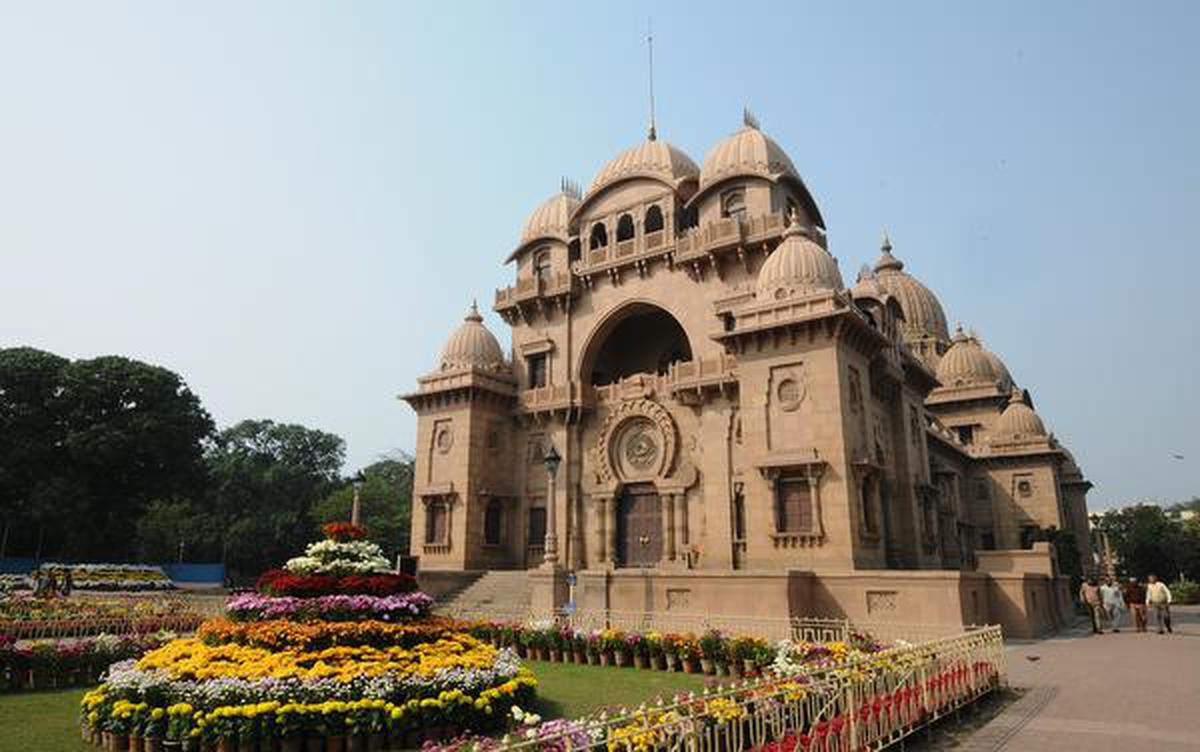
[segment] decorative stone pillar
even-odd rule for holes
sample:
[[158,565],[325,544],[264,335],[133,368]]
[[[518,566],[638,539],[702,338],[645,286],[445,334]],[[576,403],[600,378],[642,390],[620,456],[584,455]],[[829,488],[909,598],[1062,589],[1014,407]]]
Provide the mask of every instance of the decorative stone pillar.
[[606,561],[610,568],[615,568],[617,561],[618,541],[616,519],[616,507],[618,503],[618,499],[614,496],[608,498],[605,506],[606,514],[606,524],[605,533],[608,539],[607,554]]
[[581,494],[568,492],[567,496],[571,507],[569,551],[570,555],[569,559],[571,568],[577,571],[584,567],[583,548],[584,533],[583,528],[583,500]]
[[679,558],[685,562],[685,566],[690,566],[689,534],[687,522],[686,495],[683,491],[671,495],[674,509],[673,518],[675,533],[675,543]]
[[607,506],[611,503],[611,499],[600,495],[594,495],[592,499],[594,507],[594,525],[596,549],[594,560],[597,565],[602,565],[608,560],[607,549]]
[[678,551],[674,523],[675,516],[674,505],[674,494],[663,494],[661,497],[663,506],[662,511],[663,537],[666,543],[664,559],[673,563],[677,558]]

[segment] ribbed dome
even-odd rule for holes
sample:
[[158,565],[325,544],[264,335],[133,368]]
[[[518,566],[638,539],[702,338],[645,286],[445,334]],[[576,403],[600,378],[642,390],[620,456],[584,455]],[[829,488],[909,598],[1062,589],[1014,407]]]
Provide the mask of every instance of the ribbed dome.
[[530,214],[523,227],[521,235],[521,245],[540,238],[559,238],[564,240],[568,237],[570,216],[580,203],[577,198],[561,191],[547,200]]
[[1024,402],[1019,390],[1014,390],[1009,403],[995,425],[995,436],[1000,439],[1027,438],[1043,437],[1047,436],[1047,432],[1042,421],[1035,411]]
[[446,370],[472,367],[496,371],[504,371],[508,370],[502,350],[497,340],[485,326],[476,306],[473,303],[461,326],[448,339],[442,351],[439,366],[440,370]]
[[945,313],[939,301],[933,293],[919,281],[903,270],[905,264],[891,254],[892,246],[885,235],[881,251],[881,256],[874,266],[875,278],[888,293],[897,299],[906,317],[900,328],[906,338],[917,339],[931,336],[944,342],[950,339]]
[[753,125],[748,124],[716,145],[707,155],[700,173],[699,187],[702,192],[709,186],[732,176],[754,175],[774,180],[785,174],[799,180],[799,175],[791,160],[779,145]]
[[625,151],[609,162],[597,173],[588,191],[589,195],[621,180],[637,177],[655,178],[676,186],[683,178],[698,176],[699,169],[691,158],[678,149],[663,141],[652,139],[644,142]]
[[830,253],[808,237],[805,230],[796,222],[790,222],[783,234],[783,240],[766,259],[758,274],[756,297],[764,302],[802,295],[824,290],[842,290],[844,286],[836,260]]
[[1007,390],[1011,387],[1012,381],[1007,370],[997,356],[985,349],[975,336],[964,334],[960,327],[953,340],[953,344],[942,357],[937,366],[937,378],[944,387],[979,385],[993,385],[1002,390]]

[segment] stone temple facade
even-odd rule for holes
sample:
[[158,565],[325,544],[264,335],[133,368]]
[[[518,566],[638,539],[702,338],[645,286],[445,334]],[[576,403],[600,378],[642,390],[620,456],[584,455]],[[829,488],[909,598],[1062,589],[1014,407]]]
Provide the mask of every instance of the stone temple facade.
[[[780,616],[827,615],[945,623],[1003,622],[1013,634],[1036,634],[1052,629],[1070,610],[1052,546],[1042,541],[1064,533],[1087,562],[1087,481],[1069,451],[1050,433],[1000,358],[970,332],[950,332],[938,297],[907,271],[885,238],[876,264],[849,286],[829,245],[820,209],[788,155],[749,118],[746,125],[711,149],[702,166],[654,135],[608,162],[584,193],[569,186],[533,211],[507,260],[515,269],[515,285],[496,291],[494,309],[512,327],[512,353],[505,353],[473,307],[407,401],[418,414],[412,548],[424,573],[528,569],[538,602],[549,607],[566,599],[563,571],[577,574],[573,597],[579,609]],[[551,446],[562,462],[551,476],[543,459]]]

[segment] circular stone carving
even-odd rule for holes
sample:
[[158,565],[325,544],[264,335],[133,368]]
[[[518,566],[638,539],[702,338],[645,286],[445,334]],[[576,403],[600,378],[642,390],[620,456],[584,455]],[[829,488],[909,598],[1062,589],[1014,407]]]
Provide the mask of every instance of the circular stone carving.
[[650,399],[642,398],[620,402],[604,417],[596,442],[589,451],[597,484],[605,485],[630,477],[641,479],[670,477],[676,460],[677,434],[675,422],[664,407]]
[[786,377],[777,385],[776,394],[782,409],[789,412],[796,410],[803,399],[805,394],[805,389],[802,383],[796,379],[791,377]]
[[437,434],[435,438],[435,445],[440,453],[447,453],[453,445],[453,431],[448,427],[443,427]]
[[635,426],[628,430],[624,443],[624,455],[627,462],[639,471],[649,470],[654,464],[658,456],[658,445],[654,436],[655,430],[649,421],[639,421]]

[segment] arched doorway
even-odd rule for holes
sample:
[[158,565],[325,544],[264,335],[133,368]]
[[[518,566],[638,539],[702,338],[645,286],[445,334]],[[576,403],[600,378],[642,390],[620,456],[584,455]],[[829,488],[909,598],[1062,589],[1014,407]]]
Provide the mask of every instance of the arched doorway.
[[581,378],[594,386],[604,386],[638,373],[665,374],[672,363],[692,360],[692,349],[684,329],[670,313],[654,304],[636,301],[626,306],[605,321],[594,335],[582,362]]
[[662,525],[662,507],[661,500],[654,485],[650,483],[636,483],[625,485],[618,500],[616,517],[617,537],[617,566],[622,567],[650,567],[657,566],[662,557],[663,550]]

